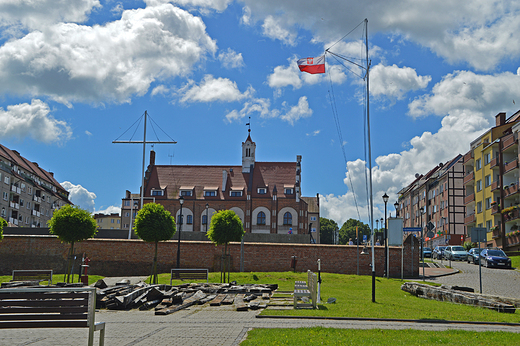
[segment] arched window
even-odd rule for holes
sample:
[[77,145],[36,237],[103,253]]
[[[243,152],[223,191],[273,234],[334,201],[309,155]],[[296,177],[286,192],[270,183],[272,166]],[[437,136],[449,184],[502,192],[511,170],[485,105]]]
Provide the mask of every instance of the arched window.
[[188,215],[186,216],[187,224],[191,224],[193,223],[193,219],[192,215]]
[[284,215],[283,222],[284,225],[292,225],[292,214],[290,212],[286,212]]
[[260,211],[257,215],[257,225],[265,225],[266,223],[266,216],[264,212]]

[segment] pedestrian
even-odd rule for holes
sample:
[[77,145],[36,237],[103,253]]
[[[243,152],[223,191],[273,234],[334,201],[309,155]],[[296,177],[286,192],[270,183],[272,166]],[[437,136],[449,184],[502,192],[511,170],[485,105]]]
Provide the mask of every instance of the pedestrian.
[[352,238],[350,238],[349,241],[349,245],[354,245]]
[[375,245],[377,246],[380,246],[380,242],[378,238]]
[[288,234],[292,234],[292,228],[290,228],[288,232]]

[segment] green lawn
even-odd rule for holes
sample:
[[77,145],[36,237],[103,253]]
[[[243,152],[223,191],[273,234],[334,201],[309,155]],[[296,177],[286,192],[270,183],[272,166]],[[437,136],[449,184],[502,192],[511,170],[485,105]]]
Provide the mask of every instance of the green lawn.
[[477,332],[457,330],[451,330],[439,332],[412,330],[401,330],[371,329],[367,330],[339,329],[317,327],[313,328],[283,329],[274,328],[270,329],[255,329],[248,332],[247,339],[239,345],[244,346],[269,345],[310,345],[378,345],[462,345],[483,346],[494,345],[516,345],[520,343],[520,334],[508,332]]
[[513,268],[517,268],[517,270],[520,270],[520,256],[511,256],[512,266]]

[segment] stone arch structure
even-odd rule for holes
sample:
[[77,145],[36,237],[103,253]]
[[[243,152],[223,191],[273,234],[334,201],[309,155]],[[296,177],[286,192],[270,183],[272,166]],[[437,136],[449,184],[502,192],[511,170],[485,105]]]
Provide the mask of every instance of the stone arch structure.
[[[193,231],[193,224],[194,222],[193,217],[193,213],[190,208],[186,207],[183,207],[182,210],[183,223],[182,226],[182,231]],[[179,225],[180,209],[179,209],[176,214],[175,218],[177,230],[178,232]],[[192,220],[191,224],[187,224],[188,218],[190,215]]]
[[204,209],[201,214],[199,219],[200,221],[200,231],[202,232],[206,232],[206,230],[209,230],[210,225],[212,216],[216,213],[216,210],[210,207],[209,209],[208,207],[208,222],[207,227],[206,229],[206,224],[203,224],[203,217],[206,216],[206,210]]
[[[251,233],[270,233],[271,217],[271,213],[269,209],[265,207],[259,207],[255,208],[252,214],[252,222]],[[265,215],[265,225],[257,225],[257,217],[259,212],[263,212]]]

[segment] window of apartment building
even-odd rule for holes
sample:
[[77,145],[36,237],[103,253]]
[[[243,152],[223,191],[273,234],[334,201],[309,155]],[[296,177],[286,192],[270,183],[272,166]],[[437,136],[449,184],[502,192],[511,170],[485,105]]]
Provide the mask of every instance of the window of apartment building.
[[118,218],[117,223],[118,224],[120,224],[121,219],[120,221]]
[[188,196],[188,197],[192,196],[192,190],[181,190],[181,196]]
[[312,221],[316,221],[316,217],[315,216],[311,216],[310,220]]
[[2,207],[1,213],[1,217],[5,218],[6,216],[6,211],[5,207]]
[[405,218],[408,219],[410,218],[410,215],[407,211],[406,216]]
[[482,190],[482,184],[481,180],[478,180],[476,183],[476,191],[478,192]]
[[489,164],[491,160],[491,153],[488,153],[484,155],[484,159],[485,165]]
[[187,224],[192,224],[193,222],[193,217],[192,215],[188,215],[186,216]]
[[476,160],[475,164],[475,168],[476,170],[480,170],[481,168],[481,160],[480,158]]
[[292,214],[290,212],[286,212],[284,215],[283,220],[283,224],[286,225],[292,225]]
[[438,211],[438,207],[439,206],[435,205],[433,207],[433,213],[436,213]]
[[97,223],[102,223],[103,219],[97,219]]
[[128,217],[130,216],[130,213],[129,212],[125,212],[125,215],[123,216]]
[[490,209],[491,207],[491,201],[492,201],[491,197],[488,197],[488,199],[487,197],[485,201],[486,205],[486,209]]
[[28,189],[27,193],[31,195],[32,195],[32,187],[28,187]]
[[266,223],[266,217],[264,212],[260,211],[257,215],[257,225],[265,225]]
[[480,201],[478,202],[477,203],[477,213],[481,213],[482,211],[482,202]]
[[441,201],[440,205],[440,209],[443,210],[444,208],[444,201]]
[[130,206],[130,200],[125,200],[124,202],[124,206]]
[[444,190],[444,184],[441,184],[439,188],[439,192],[442,194]]
[[486,222],[486,227],[489,231],[492,227],[492,222],[493,221],[489,220],[487,221]]
[[292,195],[294,193],[294,189],[292,188],[285,188],[284,191],[286,195]]
[[233,197],[241,197],[242,195],[242,191],[230,191],[230,196]]
[[4,178],[4,182],[5,184],[9,184],[10,180],[10,177],[9,176],[5,176]]
[[491,175],[487,175],[486,177],[485,175],[485,186],[487,187],[491,185]]
[[266,194],[267,192],[267,188],[258,188],[257,191],[258,194]]
[[31,202],[27,202],[27,209],[31,209]]
[[114,223],[114,219],[111,219],[111,223]]
[[6,202],[8,199],[8,193],[4,191],[3,194],[3,198]]
[[20,199],[20,207],[23,207],[24,205],[24,200],[22,199]]
[[204,191],[204,196],[207,197],[215,197],[216,195],[216,191],[214,190],[208,190]]
[[164,195],[164,191],[162,190],[152,190],[151,193],[152,196],[162,196]]

